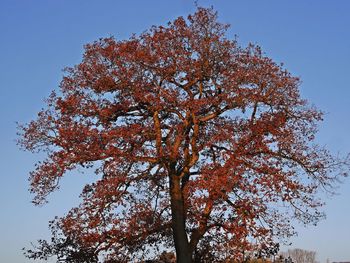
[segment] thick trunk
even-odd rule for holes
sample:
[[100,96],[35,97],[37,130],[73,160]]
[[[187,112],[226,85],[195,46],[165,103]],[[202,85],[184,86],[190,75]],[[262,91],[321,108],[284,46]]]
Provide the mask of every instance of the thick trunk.
[[190,251],[190,247],[187,235],[185,228],[186,212],[184,206],[184,201],[180,183],[180,178],[175,175],[170,176],[170,190],[171,204],[172,220],[172,224],[173,236],[175,245],[177,261],[179,263],[192,263],[192,256]]

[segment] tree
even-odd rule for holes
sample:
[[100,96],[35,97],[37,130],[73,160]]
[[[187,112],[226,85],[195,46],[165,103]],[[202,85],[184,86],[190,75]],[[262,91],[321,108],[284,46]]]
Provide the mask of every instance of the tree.
[[280,254],[285,258],[291,258],[291,260],[295,263],[316,263],[316,252],[297,248],[295,249],[288,249],[288,251]]
[[20,145],[31,151],[45,151],[48,157],[30,174],[31,190],[35,195],[34,202],[41,205],[47,195],[58,188],[60,179],[66,172],[79,167],[96,167],[97,181],[85,186],[81,194],[82,203],[52,225],[56,235],[51,243],[42,241],[37,250],[29,252],[28,256],[34,258],[56,255],[65,262],[74,262],[69,255],[84,255],[93,251],[95,262],[122,262],[155,259],[164,251],[175,248],[177,262],[241,260],[246,252],[268,250],[276,246],[276,238],[288,237],[294,233],[289,219],[296,218],[306,223],[316,223],[323,215],[317,210],[322,203],[317,197],[318,190],[330,188],[341,172],[344,163],[313,142],[318,123],[323,115],[301,98],[298,90],[299,80],[263,54],[259,46],[240,47],[235,40],[224,37],[228,26],[217,22],[217,13],[212,9],[200,8],[186,19],[180,17],[165,26],[153,27],[143,34],[121,41],[106,37],[86,46],[82,63],[67,69],[58,94],[53,92],[47,101],[47,108],[40,112],[37,119],[21,127]]

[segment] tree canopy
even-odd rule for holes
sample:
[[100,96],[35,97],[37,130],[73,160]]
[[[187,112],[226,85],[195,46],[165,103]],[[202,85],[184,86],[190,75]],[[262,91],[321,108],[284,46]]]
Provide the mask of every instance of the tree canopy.
[[265,55],[257,45],[242,47],[236,41],[226,38],[227,25],[217,22],[217,12],[210,8],[200,8],[186,18],[180,17],[164,26],[155,26],[138,36],[134,35],[128,40],[105,38],[85,46],[85,52],[81,63],[66,70],[58,92],[53,92],[47,101],[47,107],[39,113],[37,119],[21,127],[20,145],[31,151],[45,151],[47,159],[39,163],[30,175],[30,189],[37,205],[45,202],[47,195],[58,188],[61,178],[68,171],[81,167],[96,167],[97,181],[84,187],[81,194],[82,203],[52,223],[53,235],[52,243],[41,240],[37,249],[28,253],[29,257],[43,259],[53,255],[66,262],[131,262],[154,259],[170,250],[176,252],[177,262],[218,262],[241,259],[247,251],[273,249],[278,238],[287,238],[294,233],[290,220],[295,218],[305,223],[315,223],[324,215],[317,209],[323,204],[317,197],[318,190],[329,189],[343,172],[344,161],[339,160],[314,142],[318,122],[322,120],[322,113],[300,97],[298,88],[301,81]]

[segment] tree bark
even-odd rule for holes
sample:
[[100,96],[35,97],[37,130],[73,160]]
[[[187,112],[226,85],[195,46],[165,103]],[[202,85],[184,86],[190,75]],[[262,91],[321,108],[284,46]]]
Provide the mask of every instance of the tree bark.
[[192,263],[192,257],[191,253],[188,239],[185,227],[186,217],[186,213],[184,205],[184,200],[180,182],[181,182],[180,177],[176,175],[170,175],[170,193],[171,201],[172,223],[173,237],[175,245],[177,263]]

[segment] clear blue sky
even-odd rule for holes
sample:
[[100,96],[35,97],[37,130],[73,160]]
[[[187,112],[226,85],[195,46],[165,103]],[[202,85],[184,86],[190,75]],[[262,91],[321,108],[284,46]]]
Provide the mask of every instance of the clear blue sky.
[[[0,179],[0,263],[22,263],[31,262],[23,258],[21,248],[40,237],[48,237],[47,222],[56,215],[61,215],[78,202],[78,197],[82,185],[89,180],[94,180],[93,176],[73,174],[64,180],[61,191],[53,194],[48,205],[39,208],[32,205],[27,182],[28,173],[40,157],[19,150],[14,141],[16,137],[16,121],[27,122],[35,117],[36,113],[44,106],[43,99],[48,96],[51,90],[56,89],[62,76],[62,69],[66,66],[72,66],[80,61],[84,45],[101,37],[113,35],[119,39],[127,38],[133,33],[139,33],[153,25],[164,24],[180,15],[187,15],[195,10],[193,2],[188,0],[168,1],[140,1],[38,0],[0,0],[0,81],[1,135],[0,160],[1,166]],[[279,62],[283,62],[288,69],[303,80],[301,90],[304,97],[326,112],[325,121],[320,127],[318,140],[320,144],[328,146],[333,152],[350,152],[350,127],[350,1],[307,1],[303,0],[295,1],[234,1],[224,0],[208,1],[200,0],[198,5],[207,6],[213,5],[219,13],[220,21],[232,24],[228,36],[238,35],[240,43],[244,45],[249,41],[260,44],[267,55]],[[325,208],[328,218],[316,227],[297,227],[300,236],[292,239],[293,246],[317,251],[321,262],[325,262],[327,257],[335,261],[350,261],[350,204],[350,177],[338,189],[339,195],[329,200]]]

